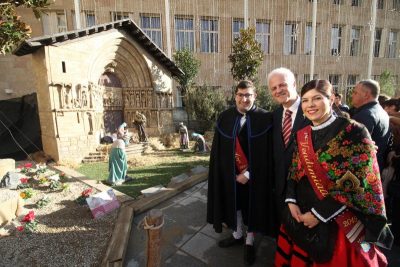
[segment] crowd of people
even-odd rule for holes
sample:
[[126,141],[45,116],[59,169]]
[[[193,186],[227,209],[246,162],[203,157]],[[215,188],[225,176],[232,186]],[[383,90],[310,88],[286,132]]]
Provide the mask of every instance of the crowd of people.
[[[400,191],[399,164],[400,119],[398,99],[390,99],[380,104],[378,98],[380,91],[379,83],[372,80],[363,80],[358,82],[352,93],[351,108],[341,102],[343,97],[335,91],[328,80],[313,80],[303,85],[298,95],[294,73],[285,68],[277,68],[267,75],[268,89],[279,107],[271,113],[255,106],[257,90],[251,81],[239,81],[235,91],[235,106],[223,111],[217,120],[210,158],[208,185],[207,220],[219,234],[224,225],[233,231],[229,236],[219,241],[218,245],[223,248],[239,245],[244,245],[244,263],[251,266],[256,260],[256,250],[254,246],[254,233],[261,233],[274,237],[277,242],[274,266],[387,266],[387,260],[381,249],[390,249],[396,238],[400,238],[399,227]],[[392,228],[388,226],[388,214],[392,222]]]

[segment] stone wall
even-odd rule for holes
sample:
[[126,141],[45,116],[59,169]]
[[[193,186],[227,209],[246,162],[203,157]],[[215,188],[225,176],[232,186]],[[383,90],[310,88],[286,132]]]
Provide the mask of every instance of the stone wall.
[[[97,147],[104,132],[104,119],[103,115],[105,110],[115,110],[119,108],[123,111],[125,118],[129,123],[131,113],[137,111],[147,114],[148,126],[156,132],[171,131],[172,125],[172,80],[167,71],[157,63],[151,60],[151,56],[125,35],[124,31],[111,30],[105,32],[66,42],[51,46],[45,46],[33,54],[34,69],[36,74],[36,83],[38,96],[39,114],[41,124],[43,145],[44,151],[56,160],[78,162]],[[113,71],[121,80],[122,88],[108,88],[98,85],[99,78],[105,71]],[[125,103],[128,95],[132,97],[135,101]],[[152,72],[155,68],[157,75]],[[136,95],[139,97],[136,103]]]

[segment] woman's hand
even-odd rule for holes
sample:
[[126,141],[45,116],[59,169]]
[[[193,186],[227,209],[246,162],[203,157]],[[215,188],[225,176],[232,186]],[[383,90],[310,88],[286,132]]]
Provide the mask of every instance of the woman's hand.
[[298,223],[302,222],[301,219],[300,220],[302,214],[299,207],[297,207],[299,206],[293,203],[288,203],[289,208],[292,216]]
[[319,222],[319,221],[314,215],[312,212],[306,212],[305,214],[301,214],[300,216],[300,220],[303,222],[304,226],[311,228],[315,227]]

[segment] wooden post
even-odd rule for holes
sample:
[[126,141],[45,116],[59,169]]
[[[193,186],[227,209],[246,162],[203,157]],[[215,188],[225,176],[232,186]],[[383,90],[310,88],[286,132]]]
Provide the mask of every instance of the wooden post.
[[163,215],[162,211],[157,209],[152,209],[154,210],[150,210],[146,217],[145,216],[144,226],[147,231],[148,240],[147,247],[147,267],[159,267],[161,263],[161,255],[160,251],[161,233],[162,227],[164,223],[163,220]]

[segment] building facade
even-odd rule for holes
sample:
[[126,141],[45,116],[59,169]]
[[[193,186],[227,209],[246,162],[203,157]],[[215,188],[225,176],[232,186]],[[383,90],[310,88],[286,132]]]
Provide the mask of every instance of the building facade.
[[[240,28],[250,26],[256,28],[257,38],[261,44],[265,54],[263,64],[260,69],[259,78],[261,85],[266,85],[266,74],[274,68],[284,66],[292,69],[296,75],[299,87],[312,78],[329,79],[335,88],[346,95],[354,86],[358,80],[367,78],[368,57],[370,48],[372,0],[318,0],[314,77],[310,77],[312,16],[312,1],[308,0],[169,0],[80,0],[80,23],[83,28],[127,18],[131,18],[170,58],[176,50],[188,47],[202,63],[196,84],[229,90],[235,84],[231,77],[228,56],[231,52],[232,41],[239,33]],[[377,0],[376,27],[373,46],[372,78],[379,80],[379,75],[387,69],[392,74],[395,86],[399,86],[400,64],[399,58],[400,0]],[[0,56],[0,99],[16,97],[35,91],[34,78],[31,74],[32,62],[31,55],[22,57],[8,56]],[[34,36],[38,36],[75,30],[76,26],[74,0],[57,0],[49,9],[40,21],[36,20],[30,10],[21,9],[20,14],[32,27]],[[174,106],[181,106],[179,90],[174,91]]]

